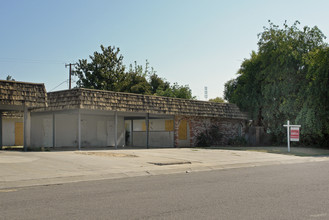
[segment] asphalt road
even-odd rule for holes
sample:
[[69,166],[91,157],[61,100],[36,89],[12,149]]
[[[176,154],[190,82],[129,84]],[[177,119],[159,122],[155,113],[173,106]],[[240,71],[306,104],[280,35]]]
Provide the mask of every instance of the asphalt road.
[[329,219],[329,162],[311,162],[298,164],[265,166],[261,167],[232,169],[215,171],[188,173],[183,174],[136,177],[120,179],[84,182],[0,190],[0,219]]

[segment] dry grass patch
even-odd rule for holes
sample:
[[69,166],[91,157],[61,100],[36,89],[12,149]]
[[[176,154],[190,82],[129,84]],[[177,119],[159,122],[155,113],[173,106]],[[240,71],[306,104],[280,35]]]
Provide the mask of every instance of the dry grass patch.
[[230,150],[251,151],[258,152],[271,153],[300,156],[323,156],[328,157],[329,155],[329,149],[324,148],[308,147],[299,147],[291,146],[291,152],[287,152],[287,147],[285,146],[280,146],[282,147],[276,146],[269,146],[249,147],[245,146],[241,147],[233,146],[222,146],[224,147],[209,148],[212,149]]

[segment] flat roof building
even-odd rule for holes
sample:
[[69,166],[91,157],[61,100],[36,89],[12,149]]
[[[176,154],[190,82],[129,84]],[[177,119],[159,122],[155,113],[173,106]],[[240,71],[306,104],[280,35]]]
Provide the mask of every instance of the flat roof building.
[[80,88],[47,93],[43,84],[25,83],[9,81],[0,81],[1,94],[0,99],[0,108],[2,112],[15,110],[24,111],[24,141],[24,147],[76,147],[80,149],[84,147],[101,147],[112,146],[116,148],[125,146],[136,147],[191,147],[196,145],[196,136],[211,126],[215,124],[223,135],[221,144],[227,144],[228,140],[237,136],[243,136],[245,131],[246,114],[240,111],[236,105],[227,103],[220,103],[146,95],[87,89]]

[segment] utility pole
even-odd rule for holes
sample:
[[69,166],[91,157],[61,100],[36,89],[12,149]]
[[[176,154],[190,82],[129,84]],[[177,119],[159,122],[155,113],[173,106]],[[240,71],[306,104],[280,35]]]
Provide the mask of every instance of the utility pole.
[[73,65],[77,65],[77,63],[72,63],[74,64],[70,63],[69,64],[65,64],[65,68],[67,68],[68,65],[69,67],[69,89],[71,89],[71,81],[72,69],[72,65],[75,66]]

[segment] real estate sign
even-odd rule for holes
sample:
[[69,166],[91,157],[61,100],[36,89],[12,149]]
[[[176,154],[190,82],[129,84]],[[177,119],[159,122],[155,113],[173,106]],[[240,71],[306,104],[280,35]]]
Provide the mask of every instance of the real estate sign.
[[299,127],[291,127],[290,130],[290,141],[299,141],[299,136],[300,132],[299,131]]
[[290,152],[290,141],[299,141],[299,127],[300,129],[301,125],[291,125],[289,121],[290,120],[288,120],[286,125],[282,125],[285,127],[287,127],[287,138],[288,152]]

